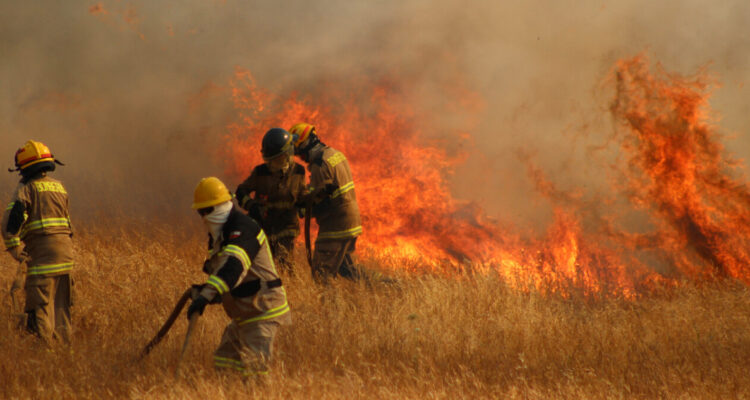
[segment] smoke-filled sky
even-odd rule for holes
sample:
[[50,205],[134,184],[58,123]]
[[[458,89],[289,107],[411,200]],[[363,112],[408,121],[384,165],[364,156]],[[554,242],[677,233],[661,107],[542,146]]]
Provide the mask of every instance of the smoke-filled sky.
[[[644,52],[672,73],[691,74],[706,66],[722,85],[716,89],[711,105],[718,114],[727,149],[738,158],[750,157],[750,81],[750,32],[747,27],[750,4],[744,0],[717,2],[691,0],[651,1],[464,1],[450,0],[364,1],[279,1],[201,0],[167,1],[70,1],[0,2],[0,167],[12,167],[14,151],[28,139],[43,140],[66,165],[55,172],[70,190],[75,214],[85,218],[92,209],[111,208],[127,212],[188,214],[193,188],[201,176],[222,175],[225,169],[217,154],[228,124],[236,117],[228,84],[238,66],[252,71],[258,85],[275,93],[313,95],[322,88],[318,82],[384,78],[409,84],[409,94],[422,114],[455,129],[469,129],[474,145],[467,161],[455,174],[453,191],[457,198],[477,201],[492,215],[523,222],[538,222],[545,202],[528,201],[535,196],[518,153],[527,154],[555,181],[567,189],[601,182],[601,166],[590,163],[587,147],[603,143],[612,128],[607,109],[612,93],[602,83],[616,60]],[[8,199],[18,177],[4,172],[0,177],[0,198]],[[446,82],[467,92],[445,91]],[[440,139],[443,132],[428,132]]]

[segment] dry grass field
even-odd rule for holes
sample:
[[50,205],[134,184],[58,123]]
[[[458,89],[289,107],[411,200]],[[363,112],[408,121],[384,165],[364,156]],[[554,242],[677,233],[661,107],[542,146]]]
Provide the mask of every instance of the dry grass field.
[[[731,283],[691,285],[634,300],[562,298],[512,290],[495,276],[399,276],[399,287],[338,282],[328,288],[314,285],[306,273],[284,278],[293,311],[294,324],[282,330],[277,340],[272,374],[264,381],[244,381],[233,375],[216,374],[212,366],[212,353],[227,320],[219,306],[211,306],[200,320],[181,367],[181,377],[173,376],[187,324],[182,316],[167,337],[142,363],[135,360],[140,350],[158,329],[182,291],[191,283],[202,282],[203,233],[198,225],[182,228],[159,226],[146,229],[79,226],[75,239],[79,264],[75,272],[74,324],[76,331],[73,346],[48,349],[13,328],[9,306],[2,307],[3,333],[0,337],[0,399],[143,398],[167,399],[306,398],[709,398],[750,398],[750,291],[743,285]],[[7,255],[2,256],[2,305],[8,305],[7,292],[15,267]]]

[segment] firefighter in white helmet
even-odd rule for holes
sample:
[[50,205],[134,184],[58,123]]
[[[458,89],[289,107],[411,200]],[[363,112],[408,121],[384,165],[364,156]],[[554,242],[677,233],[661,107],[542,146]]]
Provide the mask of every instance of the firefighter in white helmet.
[[200,287],[187,311],[188,319],[194,313],[202,314],[207,304],[221,303],[231,322],[226,326],[219,346],[214,355],[214,364],[217,369],[236,370],[246,376],[267,374],[275,336],[280,325],[290,323],[291,319],[285,291],[276,269],[265,233],[255,221],[233,206],[232,197],[225,185],[218,178],[210,177],[201,180],[195,190],[192,208],[197,210],[208,230],[209,240],[209,258],[204,262],[203,272],[209,275],[207,282]]
[[6,208],[0,223],[5,246],[10,255],[21,263],[26,262],[25,297],[26,329],[48,342],[52,339],[60,339],[69,343],[71,332],[71,318],[70,314],[72,282],[69,274],[74,264],[73,257],[72,228],[70,219],[68,194],[61,182],[49,177],[48,173],[55,170],[55,164],[63,164],[55,160],[48,147],[42,143],[30,140],[15,153],[15,171],[19,171],[21,178],[10,203]]

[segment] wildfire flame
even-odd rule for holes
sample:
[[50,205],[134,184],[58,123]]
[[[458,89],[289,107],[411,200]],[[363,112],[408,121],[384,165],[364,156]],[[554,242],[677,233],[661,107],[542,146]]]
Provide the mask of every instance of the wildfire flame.
[[[555,204],[555,219],[545,234],[537,238],[522,238],[514,228],[489,219],[479,207],[455,199],[448,188],[449,177],[466,154],[451,154],[437,142],[426,139],[425,129],[435,129],[418,118],[395,84],[358,84],[355,90],[330,86],[324,95],[308,98],[293,94],[283,98],[259,87],[249,71],[238,68],[232,81],[232,97],[240,119],[227,131],[227,174],[241,181],[261,159],[259,148],[262,136],[269,127],[288,127],[299,121],[315,124],[323,142],[345,153],[351,165],[365,232],[358,243],[366,251],[401,261],[394,265],[450,272],[458,269],[493,270],[517,286],[566,294],[575,289],[589,295],[621,295],[630,298],[658,285],[672,285],[685,278],[698,279],[719,275],[740,279],[749,284],[747,242],[750,229],[748,210],[750,195],[744,182],[732,178],[714,127],[708,121],[710,114],[707,104],[709,80],[703,72],[691,78],[651,71],[644,55],[617,63],[612,73],[615,96],[610,109],[618,125],[617,139],[628,165],[620,170],[628,182],[624,190],[632,205],[649,213],[656,230],[648,234],[629,233],[614,226],[615,215],[600,219],[600,229],[588,233],[580,222],[587,211],[583,203]],[[655,251],[680,273],[659,274],[633,254],[644,249]],[[542,173],[532,167],[530,174],[542,191],[555,191],[553,183],[545,181]],[[355,93],[369,93],[368,102],[364,102]],[[465,137],[466,132],[448,132],[455,137]]]

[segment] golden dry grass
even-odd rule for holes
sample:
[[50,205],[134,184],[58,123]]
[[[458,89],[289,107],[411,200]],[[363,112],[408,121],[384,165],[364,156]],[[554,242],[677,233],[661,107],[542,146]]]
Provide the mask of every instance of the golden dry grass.
[[[74,342],[69,349],[59,346],[47,351],[32,338],[13,330],[9,308],[4,306],[0,318],[5,327],[0,338],[0,398],[156,398],[160,399],[265,397],[269,398],[750,398],[750,292],[742,285],[728,283],[697,287],[693,285],[640,300],[563,298],[513,291],[494,276],[452,277],[400,276],[400,287],[363,285],[340,282],[325,288],[312,284],[307,274],[284,278],[293,311],[294,325],[283,328],[278,337],[272,374],[263,382],[245,382],[233,375],[219,375],[213,370],[211,357],[227,319],[218,305],[209,308],[201,320],[177,379],[173,374],[187,324],[182,316],[164,341],[141,363],[134,361],[140,350],[155,333],[182,291],[191,283],[202,282],[203,234],[198,226],[177,229],[164,226],[148,228],[147,232],[126,228],[98,228],[94,231],[81,226],[75,239],[79,265],[75,271]],[[2,295],[6,297],[14,269],[9,256],[2,256]]]

